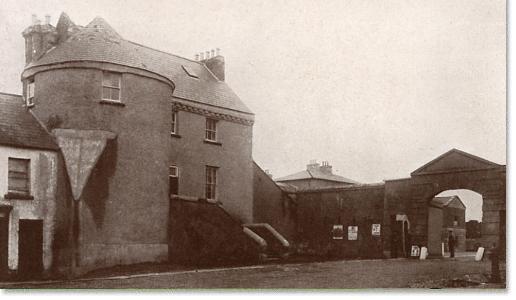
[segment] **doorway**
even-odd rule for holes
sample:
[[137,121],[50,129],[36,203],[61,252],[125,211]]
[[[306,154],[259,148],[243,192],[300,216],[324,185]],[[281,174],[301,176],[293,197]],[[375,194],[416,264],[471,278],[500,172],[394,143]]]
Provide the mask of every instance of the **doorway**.
[[6,210],[0,207],[0,278],[4,277],[8,272],[8,248],[9,228],[8,230],[9,224],[9,210]]
[[427,244],[429,255],[442,257],[451,255],[450,234],[452,238],[454,252],[460,252],[464,255],[473,255],[480,244],[481,235],[480,230],[482,219],[482,211],[483,199],[482,195],[474,191],[465,189],[457,189],[453,190],[446,190],[434,196],[428,203],[428,236]]
[[25,278],[32,277],[37,277],[42,271],[43,267],[42,263],[43,247],[43,220],[33,220],[19,219],[19,232],[18,255],[18,269],[20,276]]

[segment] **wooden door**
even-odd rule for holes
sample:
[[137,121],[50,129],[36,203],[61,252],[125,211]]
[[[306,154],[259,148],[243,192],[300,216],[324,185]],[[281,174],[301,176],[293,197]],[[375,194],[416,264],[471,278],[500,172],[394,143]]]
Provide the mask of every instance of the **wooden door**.
[[43,246],[43,220],[27,220],[21,219],[19,222],[19,237],[18,260],[18,269],[21,276],[26,278],[31,277],[37,277],[41,272],[43,268],[42,264]]

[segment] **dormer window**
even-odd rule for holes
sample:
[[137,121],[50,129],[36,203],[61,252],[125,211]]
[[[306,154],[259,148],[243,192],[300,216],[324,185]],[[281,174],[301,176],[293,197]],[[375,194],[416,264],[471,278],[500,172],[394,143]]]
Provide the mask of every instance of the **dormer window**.
[[199,77],[195,71],[191,68],[188,66],[182,65],[183,70],[187,73],[187,75],[193,78],[197,78],[198,79]]
[[30,107],[34,105],[34,98],[35,92],[34,94],[35,88],[35,84],[34,79],[30,79],[27,83],[27,90],[26,105]]
[[104,71],[102,79],[102,100],[112,101],[116,102],[120,102],[121,96],[121,74],[119,73],[110,72]]

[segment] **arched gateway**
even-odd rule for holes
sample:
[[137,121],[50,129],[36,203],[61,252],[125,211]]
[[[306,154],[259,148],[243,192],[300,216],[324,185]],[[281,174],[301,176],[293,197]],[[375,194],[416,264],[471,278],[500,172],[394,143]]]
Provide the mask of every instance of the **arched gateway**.
[[[505,165],[500,165],[456,149],[453,149],[429,162],[411,173],[411,177],[403,179],[386,181],[385,192],[385,220],[389,220],[389,217],[401,213],[405,213],[410,221],[410,241],[411,245],[428,246],[428,214],[431,200],[442,191],[460,189],[472,190],[482,195],[483,199],[483,215],[481,244],[485,247],[498,246],[505,256],[506,169]],[[390,228],[390,232],[395,234],[397,224],[383,224]]]

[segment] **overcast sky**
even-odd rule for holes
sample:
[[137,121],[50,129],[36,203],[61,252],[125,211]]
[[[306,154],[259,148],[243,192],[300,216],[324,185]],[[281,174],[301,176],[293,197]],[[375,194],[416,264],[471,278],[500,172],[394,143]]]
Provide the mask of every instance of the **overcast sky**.
[[20,93],[21,85],[19,79],[24,63],[24,42],[20,32],[30,24],[31,14],[36,13],[43,19],[45,14],[51,14],[53,25],[63,10],[78,24],[85,25],[96,16],[102,16],[126,39],[193,59],[195,53],[219,47],[226,59],[226,81],[256,115],[253,144],[253,155],[258,164],[278,177],[302,170],[310,159],[329,161],[338,174],[362,182],[376,182],[386,179],[405,177],[425,163],[452,148],[456,148],[501,164],[506,164],[505,140],[506,120],[505,39],[505,1],[465,0],[327,1],[176,1],[128,0],[124,1],[20,0],[0,0],[0,91]]

